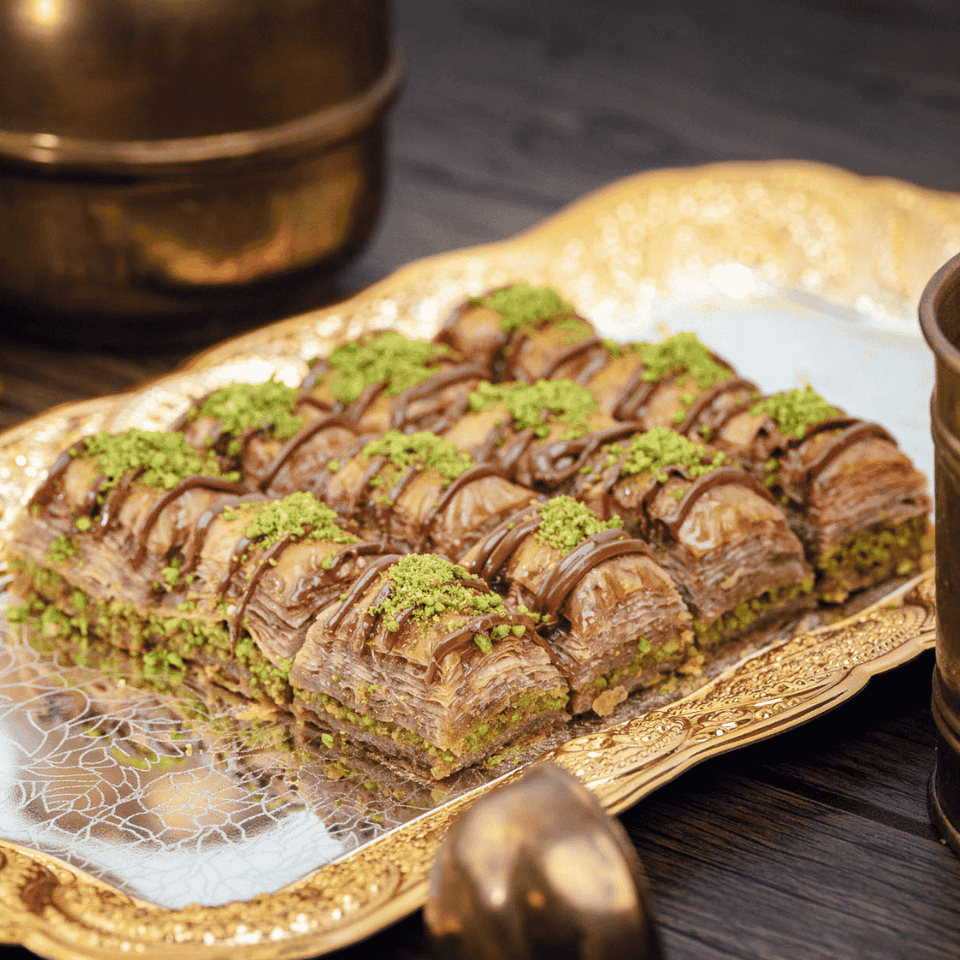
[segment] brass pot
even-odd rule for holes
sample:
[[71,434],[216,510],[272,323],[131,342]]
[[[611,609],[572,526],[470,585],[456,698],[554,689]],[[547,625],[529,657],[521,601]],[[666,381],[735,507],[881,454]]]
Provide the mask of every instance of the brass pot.
[[931,403],[931,425],[935,455],[935,546],[937,623],[936,654],[931,707],[937,730],[936,760],[929,791],[929,811],[934,825],[953,850],[960,856],[960,255],[949,261],[931,278],[922,295],[919,311],[921,329],[935,357],[936,378]]
[[[0,0],[0,317],[7,328],[31,322],[57,339],[125,339],[125,331],[144,331],[144,319],[240,313],[290,287],[328,277],[355,255],[371,235],[383,199],[385,114],[401,83],[402,66],[391,46],[387,0]],[[152,329],[156,339],[183,337],[184,324]]]

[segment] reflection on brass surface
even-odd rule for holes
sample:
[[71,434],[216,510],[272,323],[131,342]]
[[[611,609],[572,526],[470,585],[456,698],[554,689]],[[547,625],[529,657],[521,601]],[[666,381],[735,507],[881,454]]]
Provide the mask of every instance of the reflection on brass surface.
[[[227,696],[197,707],[205,692],[184,688],[166,694],[106,680],[102,670],[67,663],[8,640],[0,644],[0,814],[0,936],[55,958],[145,956],[309,957],[354,942],[423,904],[431,864],[449,825],[472,801],[497,785],[498,775],[480,770],[451,785],[426,788],[365,770],[319,769],[288,760],[272,719],[250,715]],[[86,432],[132,426],[161,427],[173,421],[195,397],[232,380],[297,382],[307,359],[364,330],[390,326],[414,334],[431,334],[458,300],[514,279],[556,284],[590,316],[615,327],[617,316],[647,312],[659,298],[698,297],[710,285],[752,279],[847,309],[851,324],[907,331],[919,292],[939,261],[960,247],[960,199],[808,164],[738,164],[649,174],[615,184],[517,239],[415,263],[345,303],[237,338],[200,356],[187,369],[122,398],[107,398],[57,409],[0,436],[0,538],[59,450]],[[680,689],[627,700],[609,720],[583,721],[574,739],[546,740],[518,759],[524,763],[546,756],[578,778],[612,812],[619,811],[705,757],[784,731],[852,696],[872,675],[909,660],[934,644],[933,577],[926,573],[855,617],[754,649],[730,650],[718,673]]]
[[550,955],[578,960],[662,960],[663,954],[651,910],[646,878],[635,850],[619,823],[606,815],[593,796],[559,766],[537,763],[514,782],[497,788],[476,802],[452,826],[441,845],[433,868],[423,917],[443,957],[464,960],[536,960]]

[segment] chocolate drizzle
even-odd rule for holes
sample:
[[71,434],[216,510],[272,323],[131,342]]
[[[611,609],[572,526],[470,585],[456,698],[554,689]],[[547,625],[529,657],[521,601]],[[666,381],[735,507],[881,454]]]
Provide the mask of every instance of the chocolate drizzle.
[[344,416],[356,424],[372,405],[378,397],[385,389],[387,384],[383,381],[369,384],[363,388],[358,397],[348,405],[341,406]]
[[[602,346],[602,340],[596,336],[590,336],[559,351],[535,379],[524,371],[518,369],[519,353],[524,341],[530,338],[529,332],[517,336],[506,361],[505,374],[506,379],[516,379],[530,383],[538,379],[552,379],[563,365],[572,361],[583,354]],[[605,356],[604,352],[598,351],[601,357]]]
[[[504,613],[500,611],[489,611],[468,622],[462,627],[446,636],[433,650],[426,678],[426,683],[433,683],[439,677],[440,665],[445,657],[458,650],[465,649],[469,650],[474,637],[478,633],[483,633],[498,625],[504,621]],[[553,654],[548,645],[536,631],[531,617],[519,615],[514,618],[518,625],[524,625],[531,639],[545,650],[553,663]],[[475,649],[481,649],[474,644]]]
[[[484,368],[474,364],[456,363],[448,358],[440,357],[438,361],[439,370],[424,380],[405,389],[389,400],[388,429],[399,429],[409,432],[413,429],[428,428],[435,432],[445,429],[461,415],[462,409],[456,405],[444,412],[434,412],[429,424],[421,424],[410,414],[410,409],[415,403],[429,399],[435,394],[438,398],[444,389],[459,382],[484,379],[488,374]],[[343,409],[343,416],[357,425],[389,385],[388,381],[380,381],[366,386],[357,398]]]
[[589,536],[559,561],[538,590],[535,602],[540,610],[552,620],[577,583],[598,565],[612,558],[634,554],[640,554],[656,561],[653,551],[647,543],[631,537],[620,529],[605,529]]
[[[805,492],[831,462],[856,443],[862,440],[873,438],[886,440],[892,443],[897,441],[879,424],[866,421],[856,421],[845,426],[840,425],[840,430],[805,468],[803,479],[803,485]],[[834,423],[829,426],[836,427],[838,423]],[[805,441],[812,431],[808,431]]]
[[439,413],[430,420],[429,424],[422,424],[411,416],[410,411],[411,406],[419,401],[430,399],[432,395],[439,396],[444,389],[455,384],[470,380],[483,380],[486,376],[486,369],[472,364],[458,364],[448,369],[440,371],[427,379],[410,387],[390,400],[389,425],[391,429],[408,430],[412,427],[423,428],[429,427],[433,432],[440,432],[451,426],[462,413],[462,406],[452,405],[443,413]]
[[431,535],[433,526],[438,516],[443,513],[455,497],[466,485],[491,476],[502,476],[501,471],[493,465],[487,464],[480,464],[468,469],[452,480],[433,504],[421,523],[421,534],[413,549],[418,552],[423,550]]
[[658,380],[650,381],[646,378],[649,370],[641,363],[633,372],[622,387],[620,394],[611,412],[616,419],[627,420],[637,420],[639,413],[659,384]]
[[181,576],[193,571],[199,563],[200,556],[209,531],[210,525],[229,507],[235,507],[244,503],[252,503],[265,502],[268,498],[258,493],[247,493],[234,501],[228,501],[207,509],[201,515],[194,526],[192,535],[183,549],[183,559],[180,569]]
[[[561,558],[545,579],[537,591],[533,602],[537,609],[552,619],[563,604],[576,584],[597,565],[609,559],[630,554],[641,554],[655,560],[654,552],[647,543],[631,537],[621,529],[611,528],[590,535]],[[538,508],[527,509],[517,512],[488,534],[476,547],[468,568],[488,582],[495,582],[502,574],[511,557],[524,542],[539,529],[542,519]]]
[[164,509],[185,493],[193,489],[199,488],[230,493],[240,496],[246,491],[240,484],[220,477],[201,475],[194,475],[184,479],[174,488],[165,492],[153,505],[135,534],[136,551],[132,563],[136,567],[142,563],[145,557],[149,535]]
[[[658,378],[652,381],[648,380],[649,368],[641,363],[625,382],[610,414],[618,420],[642,420],[641,412],[656,390],[662,386],[675,383],[682,378],[691,376],[689,370],[685,369]],[[742,377],[736,376],[733,367],[725,360],[710,351],[710,359],[729,370],[730,375],[706,388],[697,395],[691,407],[685,411],[686,416],[682,425],[676,428],[680,432],[687,432],[696,422],[698,417],[721,395],[735,389],[757,390],[756,385]]]
[[564,483],[578,473],[600,446],[636,432],[639,426],[635,423],[623,423],[603,430],[589,431],[577,438],[539,441],[534,427],[515,432],[505,423],[491,432],[477,454],[478,461],[495,464],[506,478],[532,486],[552,489]]
[[356,605],[362,596],[382,572],[402,558],[400,554],[386,554],[375,561],[363,572],[351,586],[342,602],[340,608],[329,618],[328,627],[334,630],[339,628],[348,614]]
[[[528,461],[527,467],[533,482],[551,488],[558,486],[573,477],[602,444],[612,442],[638,431],[639,425],[635,423],[625,423],[602,430],[589,432],[578,438],[540,443],[531,443],[521,453]],[[518,472],[519,462],[503,465],[507,470],[514,474]]]
[[[721,485],[738,485],[750,489],[771,503],[776,503],[770,492],[757,481],[753,476],[737,466],[721,466],[694,479],[690,487],[686,490],[675,511],[670,515],[660,518],[660,522],[668,529],[673,537],[677,538],[681,526],[698,500],[709,491]],[[684,469],[683,474],[690,478]],[[669,468],[674,472],[678,468]]]
[[273,483],[283,466],[302,445],[318,433],[330,427],[339,427],[347,430],[359,437],[356,425],[343,417],[332,414],[320,418],[304,426],[286,442],[269,466],[257,485],[265,491]]
[[31,497],[31,504],[36,504],[40,506],[48,506],[55,498],[57,485],[62,478],[70,464],[83,450],[85,438],[76,442],[59,454],[50,469],[46,478]]
[[[687,467],[673,464],[665,464],[649,471],[649,479],[638,500],[637,523],[643,535],[649,535],[651,520],[649,513],[651,504],[663,488],[658,479],[661,475],[676,476],[692,483],[685,491],[674,512],[658,521],[676,538],[680,527],[694,505],[705,493],[719,485],[736,484],[749,489],[771,502],[775,502],[770,492],[758,482],[752,474],[736,465],[719,466],[697,477],[692,477]],[[602,469],[599,478],[593,484],[601,499],[601,516],[608,516],[615,512],[613,501],[613,488],[623,477],[623,468],[629,455],[629,450],[625,448],[615,463]],[[573,492],[574,496],[582,498],[590,481],[584,480],[577,484]]]
[[470,572],[477,574],[488,582],[492,582],[515,551],[528,535],[539,529],[541,517],[537,509],[525,508],[505,520],[494,529],[475,546],[474,554],[467,568]]
[[[308,536],[312,529],[309,525],[302,534],[286,537],[271,545],[262,557],[251,574],[243,593],[237,602],[229,625],[231,655],[235,648],[246,610],[261,580],[268,570],[274,566],[284,552],[291,546],[300,542]],[[380,552],[379,543],[368,541],[358,543],[346,545],[334,553],[329,555],[332,559],[328,572],[333,573],[334,569],[347,559],[353,559],[361,555]]]
[[[764,448],[752,451],[752,460],[763,460],[770,456],[777,456],[779,452],[796,450],[799,457],[803,458],[803,448],[813,436],[835,430],[835,435],[822,445],[813,458],[802,466],[797,486],[801,496],[805,498],[813,484],[831,462],[859,441],[872,438],[881,439],[896,444],[895,438],[879,424],[842,414],[826,418],[818,423],[807,426],[802,436],[784,434],[769,414],[765,414],[755,433],[755,438],[765,434],[769,437],[769,442]],[[729,411],[716,427],[718,431],[739,414],[749,413],[749,410],[736,409]]]
[[[690,407],[686,409],[686,416],[683,422],[676,428],[677,432],[686,433],[693,429],[697,424],[699,419],[712,404],[726,393],[742,390],[753,392],[759,391],[757,385],[748,379],[737,376],[732,377],[719,381],[699,394]],[[734,406],[734,410],[742,409]]]
[[[138,470],[123,475],[101,500],[99,524],[93,529],[96,535],[103,536],[119,515],[121,509],[129,494],[131,486],[143,470]],[[92,515],[96,512],[96,508],[101,499],[101,492],[106,481],[105,476],[101,474],[96,478],[87,495],[84,506],[88,515]]]

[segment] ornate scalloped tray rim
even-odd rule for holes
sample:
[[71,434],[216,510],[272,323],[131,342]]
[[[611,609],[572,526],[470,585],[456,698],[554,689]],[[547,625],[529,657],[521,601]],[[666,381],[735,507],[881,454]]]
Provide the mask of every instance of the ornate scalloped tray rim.
[[[447,804],[276,893],[220,907],[191,906],[173,911],[139,901],[52,857],[0,840],[0,941],[17,942],[57,960],[127,955],[159,959],[186,950],[198,958],[242,955],[247,960],[305,957],[354,943],[423,905],[431,864],[449,825],[473,800],[521,774],[517,770]],[[563,766],[596,794],[611,813],[618,813],[703,759],[773,736],[826,712],[856,694],[875,673],[898,666],[934,645],[935,617],[932,571],[926,572],[857,616],[788,640],[750,656],[687,697],[602,732],[572,740],[543,758]]]
[[[759,275],[869,318],[910,316],[929,275],[960,248],[960,198],[894,180],[866,178],[839,169],[799,162],[730,163],[638,174],[589,195],[531,230],[506,241],[432,257],[407,266],[343,303],[229,340],[199,355],[180,371],[124,395],[57,407],[0,437],[7,451],[29,442],[30,453],[0,485],[0,534],[56,452],[78,435],[148,415],[169,416],[183,407],[183,386],[227,382],[232,364],[255,355],[267,372],[282,371],[365,329],[398,326],[412,335],[431,334],[455,301],[517,277],[559,286],[591,316],[615,318],[670,294],[673,271],[681,266],[681,252],[656,248],[649,234],[670,213],[672,227],[695,226],[706,234],[696,252],[697,269],[737,261]],[[278,892],[225,906],[169,910],[137,900],[48,855],[0,841],[0,942],[15,942],[58,960],[100,957],[241,956],[246,960],[311,956],[350,944],[393,922],[423,904],[432,858],[450,822],[479,794],[518,774],[511,774],[436,809]],[[873,675],[906,662],[934,645],[933,574],[927,572],[865,612],[840,623],[801,635],[753,655],[685,698],[627,723],[567,743],[548,757],[577,775],[612,812],[619,812],[702,759],[788,730],[853,696]],[[810,246],[791,233],[784,212],[817,218],[818,232]],[[855,260],[863,236],[882,237],[887,256],[865,267]]]

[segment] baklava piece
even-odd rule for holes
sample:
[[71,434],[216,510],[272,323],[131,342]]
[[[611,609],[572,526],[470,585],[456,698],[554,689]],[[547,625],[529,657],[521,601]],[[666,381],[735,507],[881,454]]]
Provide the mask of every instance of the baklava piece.
[[536,613],[541,633],[549,640],[556,662],[571,687],[571,711],[578,714],[591,709],[605,716],[633,690],[652,686],[674,671],[698,671],[701,662],[693,645],[691,618],[670,576],[659,566],[649,546],[625,533],[619,517],[604,521],[586,507],[568,497],[562,495],[516,514],[486,537],[464,557],[463,565],[505,594],[509,607]]
[[508,610],[500,596],[460,566],[437,556],[422,554],[378,561],[316,619],[293,663],[290,678],[295,690],[294,711],[312,733],[313,747],[320,752],[348,750],[357,741],[387,757],[399,757],[436,780],[555,727],[566,721],[567,686],[529,614]]
[[732,463],[720,451],[712,451],[663,426],[602,447],[580,475],[571,494],[604,518],[621,517],[628,532],[650,543],[659,562],[673,577],[695,614],[694,630],[702,647],[780,622],[814,605],[812,572],[805,559],[803,547],[774,498],[751,474]]
[[530,384],[516,382],[497,384],[483,382],[468,396],[468,411],[443,433],[444,437],[472,455],[478,462],[495,465],[511,480],[540,492],[562,491],[601,443],[632,433],[633,425],[619,423],[601,411],[591,393],[585,388],[568,380],[539,380]]
[[530,382],[551,378],[574,379],[603,358],[599,350],[600,341],[592,325],[585,319],[553,288],[517,283],[468,300],[454,311],[434,340],[448,345],[486,365],[493,380]]
[[327,358],[318,358],[301,386],[305,396],[356,424],[361,431],[379,433],[394,429],[410,432],[421,430],[439,431],[464,409],[467,395],[487,374],[484,367],[446,345],[407,337],[395,331],[383,331],[366,335],[335,347]]
[[712,443],[751,470],[784,507],[797,534],[803,540],[818,577],[818,595],[828,602],[843,602],[851,592],[900,576],[916,573],[928,563],[932,544],[926,479],[882,426],[846,415],[808,386],[761,397],[756,394],[745,410],[731,413],[712,433]]

